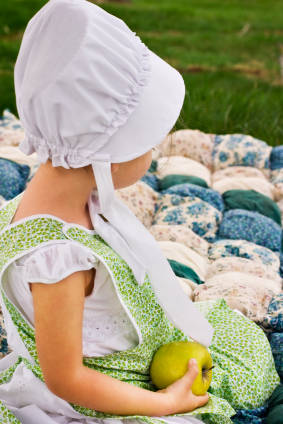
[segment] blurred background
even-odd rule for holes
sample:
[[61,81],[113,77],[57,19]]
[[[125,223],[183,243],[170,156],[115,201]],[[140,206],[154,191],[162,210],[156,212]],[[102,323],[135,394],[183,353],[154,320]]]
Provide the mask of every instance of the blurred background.
[[[274,146],[283,144],[283,19],[282,0],[127,0],[105,1],[92,1],[126,22],[148,47],[181,72],[186,83],[186,96],[181,114],[176,124],[175,129],[189,128],[217,134],[232,133],[250,134]],[[33,15],[45,4],[47,0],[9,0],[1,3],[0,26],[0,115],[7,108],[18,117],[14,91],[13,70],[25,27]]]

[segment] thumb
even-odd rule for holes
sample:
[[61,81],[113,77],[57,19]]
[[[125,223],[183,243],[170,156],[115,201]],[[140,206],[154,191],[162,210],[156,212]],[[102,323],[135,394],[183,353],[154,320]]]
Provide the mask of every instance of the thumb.
[[192,357],[188,363],[188,370],[186,374],[185,373],[189,386],[191,386],[192,385],[199,372],[199,371],[196,359]]
[[208,392],[207,392],[203,395],[199,395],[195,396],[198,402],[198,407],[203,406],[209,401],[210,397]]

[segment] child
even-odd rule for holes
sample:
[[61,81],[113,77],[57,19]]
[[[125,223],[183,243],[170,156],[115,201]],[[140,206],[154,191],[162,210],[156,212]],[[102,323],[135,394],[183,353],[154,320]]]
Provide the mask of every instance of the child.
[[[131,185],[142,177],[151,164],[151,149],[160,143],[176,122],[184,100],[185,88],[180,74],[146,47],[124,22],[85,0],[51,0],[28,22],[15,67],[15,86],[18,111],[25,130],[25,138],[18,147],[27,154],[37,152],[41,165],[25,191],[0,208],[1,261],[0,266],[1,302],[11,353],[0,361],[0,408],[1,422],[32,424],[128,422],[197,423],[201,422],[230,423],[236,409],[260,406],[279,383],[269,343],[262,330],[251,321],[230,309],[224,300],[193,303],[183,293],[169,264],[151,235],[124,204],[115,195],[114,190]],[[215,366],[209,394],[194,396],[190,389],[198,371],[197,366],[190,362],[185,376],[165,389],[157,390],[150,380],[149,369],[153,354],[161,345],[176,340],[197,340],[210,350]]]

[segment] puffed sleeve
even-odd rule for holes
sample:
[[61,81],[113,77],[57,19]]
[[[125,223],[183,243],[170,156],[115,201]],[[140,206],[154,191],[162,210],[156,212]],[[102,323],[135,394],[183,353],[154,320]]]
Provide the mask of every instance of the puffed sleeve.
[[90,250],[79,244],[68,240],[67,242],[54,243],[40,247],[17,260],[17,265],[21,266],[24,272],[24,281],[32,283],[32,282],[53,283],[60,281],[75,272],[82,270],[88,270],[98,265],[98,260]]

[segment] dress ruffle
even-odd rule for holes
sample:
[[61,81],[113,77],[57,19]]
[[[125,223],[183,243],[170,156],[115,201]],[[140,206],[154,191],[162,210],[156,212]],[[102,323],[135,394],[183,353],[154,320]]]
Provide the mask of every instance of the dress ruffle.
[[24,279],[29,282],[55,283],[65,278],[72,273],[83,270],[87,270],[93,268],[98,262],[97,258],[88,250],[77,244],[67,241],[66,243],[52,244],[41,247],[32,252],[25,255],[16,261],[17,265],[24,266]]

